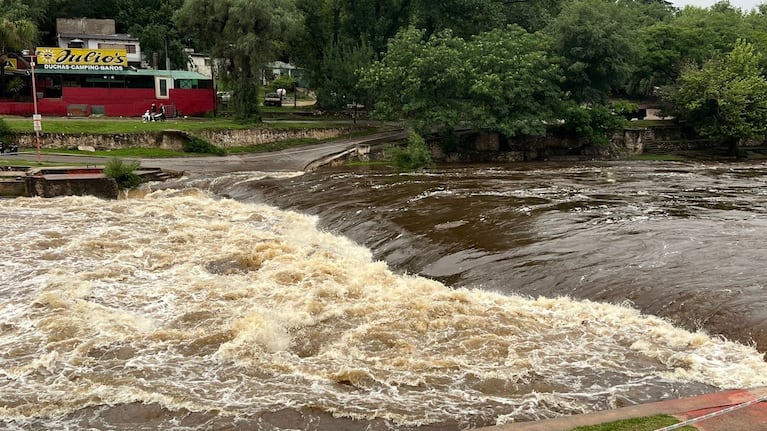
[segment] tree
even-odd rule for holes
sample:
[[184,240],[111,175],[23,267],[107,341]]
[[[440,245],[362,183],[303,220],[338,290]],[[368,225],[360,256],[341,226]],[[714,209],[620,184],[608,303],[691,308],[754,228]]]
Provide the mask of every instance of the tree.
[[177,27],[172,20],[168,20],[183,4],[184,0],[117,0],[116,5],[117,13],[115,19],[119,32],[126,32],[139,38],[142,53],[151,61],[155,55],[160,59],[158,66],[160,70],[166,68],[166,56],[170,61],[172,69],[186,69],[188,60],[184,50],[184,39]]
[[432,167],[433,162],[429,148],[422,137],[417,133],[411,130],[408,137],[408,143],[405,147],[397,146],[393,146],[387,150],[387,156],[392,162],[397,171],[415,171],[421,169]]
[[345,41],[331,44],[325,50],[320,66],[319,72],[322,77],[322,90],[318,96],[318,101],[321,106],[337,107],[354,102],[360,102],[366,100],[366,94],[357,87],[357,70],[369,66],[374,56],[372,49],[366,42]]
[[303,15],[303,30],[291,44],[294,48],[291,53],[296,61],[305,71],[305,77],[311,86],[317,93],[318,102],[320,106],[333,108],[354,100],[363,100],[365,96],[357,91],[355,71],[360,68],[369,66],[379,53],[384,52],[387,43],[408,20],[410,15],[410,0],[297,0],[298,7]]
[[708,61],[701,67],[689,66],[683,71],[678,83],[678,88],[667,97],[673,105],[674,115],[680,120],[688,122],[701,136],[728,144],[734,152],[742,140],[763,136],[767,130],[767,81],[761,74],[760,62],[762,55],[756,51],[753,45],[740,39],[729,54],[716,57]]
[[434,35],[424,42],[425,31],[411,27],[398,33],[389,45],[387,52],[383,59],[374,63],[371,67],[361,72],[361,86],[367,90],[375,101],[376,115],[386,118],[404,117],[420,133],[430,132],[434,127],[450,130],[459,124],[465,123],[467,119],[464,115],[469,105],[467,90],[468,74],[467,64],[462,56],[465,42],[461,39],[452,37],[451,32],[447,31]]
[[427,37],[449,29],[455,36],[466,38],[490,30],[504,26],[506,22],[502,1],[494,0],[413,0],[411,10],[412,15],[411,21],[416,27],[425,29]]
[[292,1],[284,0],[186,0],[175,16],[178,27],[184,29],[210,51],[212,57],[220,61],[218,72],[223,80],[230,83],[233,89],[233,108],[238,119],[242,121],[252,121],[260,119],[258,111],[258,90],[262,68],[276,40],[300,22],[300,16]]
[[361,84],[374,97],[376,114],[385,117],[403,117],[419,132],[429,132],[439,128],[448,132],[459,126],[480,130],[496,131],[508,136],[523,134],[544,135],[547,124],[555,123],[562,96],[558,86],[562,78],[559,70],[548,55],[548,42],[542,35],[528,33],[518,26],[512,25],[503,30],[499,29],[479,34],[466,41],[454,36],[448,31],[431,36],[428,40],[422,40],[426,32],[411,27],[399,33],[392,41],[384,58],[361,72]]
[[24,19],[14,20],[3,17],[0,20],[0,97],[5,96],[5,64],[8,58],[10,52],[26,49],[33,49],[37,38],[37,31],[35,25],[30,21]]
[[634,28],[626,24],[631,22],[626,8],[613,2],[602,0],[583,0],[566,5],[556,20],[547,30],[554,40],[554,51],[561,57],[565,78],[565,89],[569,91],[573,99],[582,103],[604,103],[613,91],[623,86],[634,67],[634,59],[637,51]]
[[767,43],[764,22],[757,17],[748,18],[755,25],[749,26],[742,12],[726,2],[720,2],[708,9],[689,6],[680,11],[678,15],[670,20],[656,23],[639,30],[639,44],[642,48],[638,57],[636,73],[631,77],[630,92],[639,95],[650,94],[655,88],[672,84],[678,79],[683,68],[690,63],[701,64],[715,54],[724,54],[732,50],[738,38],[744,38],[752,42],[759,40]]

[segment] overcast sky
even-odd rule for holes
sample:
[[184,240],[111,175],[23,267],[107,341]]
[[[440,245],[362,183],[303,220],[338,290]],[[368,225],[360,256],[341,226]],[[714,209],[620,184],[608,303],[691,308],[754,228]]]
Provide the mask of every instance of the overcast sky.
[[[719,0],[670,0],[676,7],[682,8],[687,5],[690,5],[702,7],[709,7],[717,2]],[[736,7],[740,8],[746,12],[750,10],[759,4],[767,2],[767,0],[730,0],[730,4]]]

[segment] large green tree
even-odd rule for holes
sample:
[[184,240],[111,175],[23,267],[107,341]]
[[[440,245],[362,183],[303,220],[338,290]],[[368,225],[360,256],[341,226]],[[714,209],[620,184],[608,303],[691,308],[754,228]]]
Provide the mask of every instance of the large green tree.
[[417,130],[424,132],[440,129],[448,131],[460,126],[478,130],[496,131],[508,136],[523,134],[543,135],[547,125],[555,122],[562,98],[559,86],[561,79],[560,71],[549,56],[548,41],[543,35],[528,33],[517,25],[482,33],[467,40],[454,36],[449,32],[437,33],[424,41],[425,31],[411,28],[402,31],[391,42],[384,58],[361,73],[361,83],[376,100],[375,109],[379,115],[404,118]]
[[739,39],[730,53],[711,59],[700,67],[690,66],[683,70],[677,89],[667,96],[674,108],[674,115],[691,126],[703,137],[710,138],[729,145],[735,151],[743,140],[753,138],[763,138],[767,130],[767,80],[762,76],[760,64],[762,55],[748,42]]
[[151,64],[155,55],[158,59],[158,69],[166,69],[166,59],[170,60],[171,69],[187,69],[187,58],[184,52],[184,48],[187,44],[185,39],[172,20],[168,19],[184,4],[183,0],[116,0],[116,7],[117,13],[115,17],[119,32],[125,32],[139,38],[142,52]]
[[186,0],[175,16],[178,25],[191,35],[195,35],[199,43],[210,50],[211,56],[219,62],[217,66],[219,77],[230,84],[233,91],[233,106],[236,117],[242,121],[254,121],[260,119],[258,107],[258,90],[263,64],[268,60],[275,41],[283,34],[292,32],[291,28],[300,22],[300,16],[293,2],[288,0]]
[[614,90],[622,88],[632,71],[637,50],[635,38],[635,30],[630,24],[632,20],[628,9],[616,3],[603,0],[581,0],[567,5],[547,30],[555,42],[555,51],[560,57],[566,80],[565,87],[573,99],[582,103],[604,103]]
[[747,20],[742,11],[733,7],[727,2],[720,2],[708,9],[689,6],[680,11],[673,19],[663,21],[639,29],[638,45],[642,48],[638,56],[636,73],[632,76],[629,91],[639,96],[649,94],[656,88],[674,83],[679,77],[683,68],[690,63],[702,64],[714,55],[724,54],[732,50],[738,38],[743,38],[751,42],[762,41],[763,47],[767,39],[767,23],[756,15]]
[[337,107],[353,99],[360,100],[364,97],[356,89],[355,70],[369,65],[379,53],[385,51],[387,42],[408,22],[410,14],[410,0],[297,0],[297,5],[303,16],[302,30],[291,44],[290,57],[305,71],[309,84],[317,93],[319,104],[324,107]]

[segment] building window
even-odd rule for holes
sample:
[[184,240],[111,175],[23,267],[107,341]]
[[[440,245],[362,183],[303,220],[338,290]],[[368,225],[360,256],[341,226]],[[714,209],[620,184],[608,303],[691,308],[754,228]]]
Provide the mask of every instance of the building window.
[[107,43],[98,43],[98,49],[125,49],[127,54],[136,54],[136,44],[129,44]]

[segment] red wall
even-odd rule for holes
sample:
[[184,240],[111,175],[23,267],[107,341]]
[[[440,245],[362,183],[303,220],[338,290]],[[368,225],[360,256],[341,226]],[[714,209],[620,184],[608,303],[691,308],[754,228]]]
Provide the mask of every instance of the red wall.
[[[90,113],[90,106],[95,105],[104,106],[105,116],[114,116],[139,117],[155,103],[159,109],[160,104],[172,104],[176,106],[176,111],[181,115],[199,116],[213,111],[215,106],[215,97],[213,89],[170,89],[170,99],[155,99],[155,93],[153,89],[133,89],[87,88],[65,87],[61,98],[44,98],[38,100],[38,112],[43,115],[52,116],[67,116],[67,106],[75,104],[88,105],[86,112]],[[34,112],[34,105],[29,103],[0,101],[0,115],[12,115],[31,116]]]
[[210,89],[170,89],[170,102],[176,106],[177,112],[179,116],[187,115],[192,116],[198,116],[213,112],[215,105],[215,95],[214,91],[211,87]]

